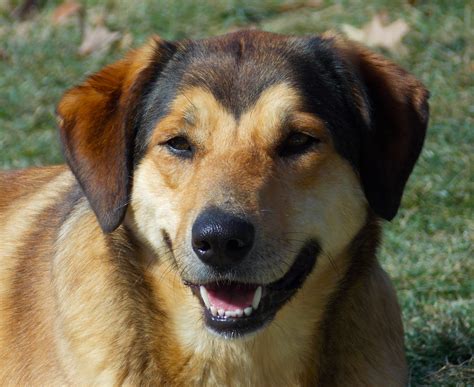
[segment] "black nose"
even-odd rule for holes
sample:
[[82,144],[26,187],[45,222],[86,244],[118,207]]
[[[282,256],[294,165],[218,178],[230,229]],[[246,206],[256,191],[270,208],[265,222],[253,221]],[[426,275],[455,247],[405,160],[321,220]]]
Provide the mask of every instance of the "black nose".
[[218,209],[213,208],[203,211],[197,218],[192,228],[192,246],[194,251],[201,260],[208,265],[220,268],[233,265],[244,259],[252,248],[255,236],[255,230],[253,225],[247,221]]

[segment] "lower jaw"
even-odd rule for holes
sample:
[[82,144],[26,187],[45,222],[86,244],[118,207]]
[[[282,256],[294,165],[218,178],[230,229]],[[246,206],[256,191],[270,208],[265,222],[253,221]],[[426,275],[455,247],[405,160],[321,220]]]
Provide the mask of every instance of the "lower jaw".
[[204,322],[207,328],[213,333],[227,339],[232,339],[248,337],[256,333],[264,328],[271,323],[277,313],[297,292],[303,285],[307,277],[313,270],[318,256],[321,249],[319,245],[316,241],[308,241],[299,252],[293,264],[285,275],[279,280],[264,286],[263,294],[259,307],[249,316],[245,316],[233,318],[217,316],[212,315],[209,309],[203,306]]

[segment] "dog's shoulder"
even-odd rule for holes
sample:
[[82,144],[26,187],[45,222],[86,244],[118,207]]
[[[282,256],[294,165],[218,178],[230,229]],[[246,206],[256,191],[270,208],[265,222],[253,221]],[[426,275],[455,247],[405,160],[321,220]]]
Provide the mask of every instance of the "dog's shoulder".
[[42,168],[32,168],[19,171],[0,172],[0,250],[0,362],[5,366],[1,368],[7,375],[0,373],[0,380],[16,381],[11,375],[26,375],[30,372],[17,372],[18,368],[25,370],[32,364],[40,364],[53,369],[47,343],[52,339],[52,327],[48,323],[54,313],[54,305],[47,281],[54,248],[53,242],[57,235],[58,226],[73,203],[72,194],[79,189],[71,173],[65,166],[55,166]]
[[407,384],[406,362],[403,343],[403,328],[401,318],[401,312],[393,285],[388,275],[382,268],[376,258],[376,253],[381,231],[377,221],[369,220],[353,242],[351,248],[352,261],[344,279],[328,306],[323,326],[325,332],[323,345],[325,356],[322,362],[320,381],[322,385],[364,385],[369,381],[369,385],[381,385],[389,381],[396,381],[400,385]]

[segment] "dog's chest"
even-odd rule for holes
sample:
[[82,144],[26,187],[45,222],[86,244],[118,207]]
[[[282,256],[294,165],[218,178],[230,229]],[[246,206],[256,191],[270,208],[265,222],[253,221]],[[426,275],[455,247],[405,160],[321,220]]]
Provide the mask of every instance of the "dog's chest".
[[262,351],[251,344],[232,348],[228,347],[211,350],[206,354],[195,355],[186,366],[182,376],[187,385],[202,386],[286,386],[290,385],[295,386],[305,385],[306,374],[304,362],[295,353],[294,356],[284,349],[268,348],[268,351]]
[[313,377],[317,365],[314,356],[314,337],[310,332],[309,327],[296,327],[301,328],[296,334],[289,336],[287,328],[277,324],[273,324],[263,331],[248,339],[226,340],[200,328],[183,331],[177,341],[182,350],[184,365],[181,369],[179,378],[185,385],[206,386],[299,386],[308,385],[308,381]]

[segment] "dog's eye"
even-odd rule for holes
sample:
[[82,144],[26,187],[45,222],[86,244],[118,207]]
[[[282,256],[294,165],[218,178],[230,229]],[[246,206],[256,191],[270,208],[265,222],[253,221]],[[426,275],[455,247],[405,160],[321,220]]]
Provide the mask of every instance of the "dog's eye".
[[166,145],[170,151],[180,156],[187,157],[193,156],[192,155],[193,150],[191,145],[185,137],[179,136],[172,138],[166,142]]
[[288,136],[280,146],[278,154],[282,157],[287,157],[296,155],[301,154],[305,152],[310,148],[320,142],[320,140],[304,133],[298,132],[291,132]]

